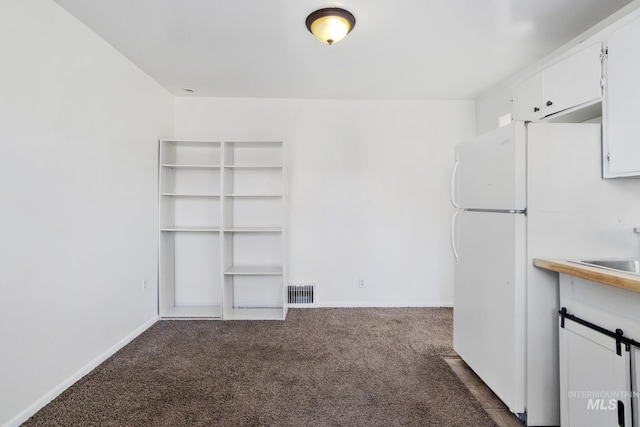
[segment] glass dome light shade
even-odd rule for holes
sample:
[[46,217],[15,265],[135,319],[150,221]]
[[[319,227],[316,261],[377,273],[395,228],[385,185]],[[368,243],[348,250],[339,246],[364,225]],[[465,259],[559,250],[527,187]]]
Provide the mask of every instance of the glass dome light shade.
[[345,37],[353,28],[355,24],[355,19],[352,14],[342,9],[334,8],[328,8],[316,11],[309,15],[306,22],[307,27],[312,34],[320,41],[329,45],[337,43]]

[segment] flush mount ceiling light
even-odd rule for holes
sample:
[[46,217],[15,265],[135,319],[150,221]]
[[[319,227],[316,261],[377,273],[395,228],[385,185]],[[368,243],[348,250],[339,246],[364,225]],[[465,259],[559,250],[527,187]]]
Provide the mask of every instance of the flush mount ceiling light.
[[324,8],[311,13],[306,20],[306,26],[311,33],[321,42],[331,45],[336,43],[343,39],[355,26],[355,17],[349,12],[340,8]]

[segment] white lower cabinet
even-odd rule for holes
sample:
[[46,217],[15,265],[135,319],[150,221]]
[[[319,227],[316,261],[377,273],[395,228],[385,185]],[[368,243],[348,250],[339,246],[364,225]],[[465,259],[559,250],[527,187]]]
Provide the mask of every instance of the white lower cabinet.
[[636,391],[636,393],[632,394],[633,422],[633,426],[640,426],[640,406],[639,402],[640,394],[640,349],[636,347],[632,347],[631,352],[631,360],[632,382],[632,389]]
[[286,271],[286,195],[283,142],[238,142],[161,140],[160,145],[160,174],[159,193],[160,217],[159,266],[159,311],[162,318],[204,318],[273,320],[284,319],[287,313],[285,295]]
[[640,303],[640,294],[560,273],[560,303],[566,314],[559,317],[560,402],[562,426],[589,427],[621,426],[625,427],[638,426],[638,374],[640,350],[637,346],[640,338],[640,314],[637,308]]
[[560,328],[560,358],[563,362],[560,366],[561,389],[561,418],[562,426],[632,426],[631,396],[632,392],[630,366],[631,352],[622,345],[620,355],[616,351],[616,340],[598,331],[566,319],[565,326]]

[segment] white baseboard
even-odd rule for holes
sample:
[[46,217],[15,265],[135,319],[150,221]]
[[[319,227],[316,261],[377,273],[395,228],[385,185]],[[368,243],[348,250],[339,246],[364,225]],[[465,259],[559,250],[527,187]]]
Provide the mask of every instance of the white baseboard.
[[102,363],[149,328],[159,320],[157,316],[150,319],[146,322],[103,353],[91,361],[71,376],[10,420],[2,427],[17,427],[36,413],[64,391]]
[[318,308],[322,307],[327,308],[398,308],[406,307],[417,308],[435,308],[440,307],[453,308],[453,302],[436,302],[425,304],[412,304],[404,302],[391,302],[387,303],[373,302],[338,302],[334,301],[330,302],[324,302],[320,301],[314,308]]

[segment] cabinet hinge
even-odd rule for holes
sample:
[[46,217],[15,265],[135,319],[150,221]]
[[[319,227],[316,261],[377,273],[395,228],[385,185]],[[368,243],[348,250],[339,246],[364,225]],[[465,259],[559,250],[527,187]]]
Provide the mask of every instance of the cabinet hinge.
[[600,58],[601,62],[604,62],[608,57],[608,47],[605,47],[601,52]]
[[600,80],[600,85],[601,89],[604,89],[605,83],[605,81],[603,77]]

